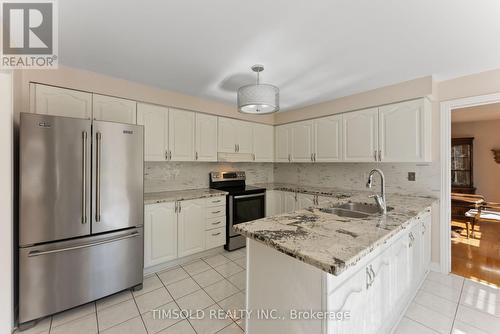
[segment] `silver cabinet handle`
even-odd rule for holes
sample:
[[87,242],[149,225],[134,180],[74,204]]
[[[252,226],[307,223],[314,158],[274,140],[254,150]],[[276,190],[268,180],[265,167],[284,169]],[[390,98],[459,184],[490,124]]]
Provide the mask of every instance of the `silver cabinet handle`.
[[177,211],[178,204],[177,200],[174,205],[174,212],[177,213],[178,209]]
[[372,284],[375,279],[376,277],[376,274],[374,270],[373,269],[372,265],[370,265],[370,270],[372,273]]
[[377,162],[377,150],[374,150],[373,154],[375,162],[376,160]]
[[81,223],[86,225],[87,221],[87,215],[86,217],[87,209],[87,200],[86,202],[87,196],[87,132],[83,130],[82,135],[83,146],[82,153],[82,219]]
[[221,234],[221,232],[217,232],[219,233],[212,233],[212,236],[216,236]]
[[288,157],[288,161],[291,162],[291,155],[289,152]]
[[234,144],[234,151],[237,152],[237,146],[238,145]]
[[219,211],[213,211],[212,214],[216,214],[221,212],[221,210],[217,210]]
[[169,152],[169,156],[168,160],[171,160],[172,158],[172,153],[170,149]]
[[165,160],[168,160],[168,150],[165,150]]
[[182,210],[182,206],[180,200],[178,203],[178,211],[180,214]]
[[212,225],[217,225],[222,223],[222,221],[220,221],[212,223]]
[[313,161],[316,162],[316,153],[313,153]]
[[28,257],[32,257],[62,252],[74,250],[85,248],[108,243],[139,236],[140,235],[138,232],[134,232],[130,234],[129,235],[111,238],[96,242],[75,246],[44,251],[40,251],[36,250],[29,252]]
[[378,160],[381,161],[381,150],[379,150],[378,153]]
[[311,153],[310,159],[313,163],[314,160],[313,159],[313,153]]
[[237,152],[241,151],[240,150],[239,144],[237,144]]
[[198,152],[195,152],[195,160],[198,160]]
[[253,160],[255,161],[256,160],[256,156],[254,152],[252,155],[253,155]]
[[366,289],[368,289],[371,285],[373,280],[371,270],[370,272],[369,267],[366,267]]
[[100,132],[97,132],[96,135],[96,216],[95,218],[96,222],[100,222],[101,216],[101,200],[100,195],[101,177],[101,173],[100,169],[102,148],[102,136]]
[[217,203],[221,202],[220,198],[219,200],[213,200],[212,203]]

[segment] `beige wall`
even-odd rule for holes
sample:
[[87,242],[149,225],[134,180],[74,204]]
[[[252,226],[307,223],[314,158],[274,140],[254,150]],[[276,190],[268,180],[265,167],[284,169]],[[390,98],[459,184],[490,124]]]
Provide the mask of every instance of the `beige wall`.
[[496,163],[493,157],[492,148],[500,148],[500,120],[490,120],[492,121],[469,122],[452,123],[452,138],[469,137],[474,137],[473,150],[473,179],[474,185],[477,189],[475,193],[485,196],[487,201],[500,202],[500,164]]
[[29,82],[34,82],[92,92],[135,100],[150,103],[203,112],[216,115],[235,118],[269,124],[273,124],[274,120],[273,115],[247,115],[238,112],[236,107],[231,105],[212,100],[191,96],[157,88],[138,83],[115,78],[93,72],[61,66],[56,70],[30,70],[16,71],[15,78],[15,109],[16,113],[29,111]]

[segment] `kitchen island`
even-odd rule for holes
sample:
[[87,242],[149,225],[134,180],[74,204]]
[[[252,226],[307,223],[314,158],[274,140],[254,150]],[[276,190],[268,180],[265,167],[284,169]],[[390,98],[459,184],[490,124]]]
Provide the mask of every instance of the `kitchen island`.
[[[363,218],[349,218],[330,213],[323,207],[315,207],[236,225],[236,229],[247,237],[247,308],[250,312],[247,320],[247,333],[354,333],[388,333],[397,322],[427,273],[430,263],[430,239],[431,207],[435,198],[397,195],[387,195],[388,215],[373,214]],[[333,207],[347,202],[362,203],[371,203],[368,192],[338,192],[344,195],[335,197],[327,207]]]

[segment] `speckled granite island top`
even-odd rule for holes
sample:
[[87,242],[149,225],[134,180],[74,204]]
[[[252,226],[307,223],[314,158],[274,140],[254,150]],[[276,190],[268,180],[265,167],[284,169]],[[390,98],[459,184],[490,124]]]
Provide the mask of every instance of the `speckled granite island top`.
[[[387,240],[409,225],[412,219],[429,212],[435,198],[387,194],[388,207],[392,208],[386,216],[376,215],[365,218],[348,218],[322,212],[316,207],[275,216],[235,225],[235,229],[247,237],[263,243],[279,251],[334,275],[340,274],[379,246],[384,244]],[[334,204],[350,202],[375,203],[372,199],[366,198],[373,192],[338,191],[340,196],[332,195]]]
[[152,204],[157,203],[177,201],[194,199],[211,197],[224,196],[228,194],[227,192],[213,189],[203,188],[204,189],[199,189],[181,190],[160,192],[148,193],[144,193],[144,204]]

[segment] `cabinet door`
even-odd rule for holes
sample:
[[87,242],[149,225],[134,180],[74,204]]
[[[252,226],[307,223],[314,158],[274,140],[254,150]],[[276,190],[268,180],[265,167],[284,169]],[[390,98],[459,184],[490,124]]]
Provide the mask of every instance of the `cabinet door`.
[[30,84],[30,90],[31,98],[30,109],[32,113],[87,119],[91,119],[92,115],[92,94],[85,92],[38,84]]
[[253,153],[253,124],[249,122],[239,121],[234,121],[237,125],[237,146],[238,144],[237,151],[239,153],[245,153],[249,154]]
[[379,145],[381,152],[381,161],[394,162],[418,162],[426,160],[426,140],[430,140],[431,135],[430,126],[430,107],[426,107],[425,99],[420,99],[384,106],[379,108]]
[[365,269],[362,269],[346,280],[337,288],[328,294],[327,301],[327,308],[329,312],[350,312],[350,318],[345,321],[327,321],[327,334],[342,334],[363,333],[367,333],[368,328],[366,322],[367,315],[366,311],[367,303],[366,291],[367,275]]
[[195,200],[179,201],[178,226],[178,253],[179,257],[185,256],[200,252],[205,249],[205,236],[206,214],[206,210],[205,199],[197,199]]
[[396,309],[400,309],[404,307],[410,286],[410,274],[408,266],[408,263],[410,252],[409,238],[406,232],[400,239],[394,242],[390,249],[391,254],[391,308]]
[[145,206],[145,213],[144,258],[144,266],[148,267],[172,260],[177,258],[177,215],[175,212],[175,202],[169,202],[167,203],[152,204]]
[[296,210],[296,202],[297,194],[293,192],[283,191],[282,194],[282,203],[283,213],[288,213],[292,212]]
[[333,197],[322,196],[318,196],[318,205],[322,206],[323,205],[332,204],[334,199]]
[[381,328],[386,325],[385,321],[390,314],[390,296],[391,292],[390,271],[390,252],[386,251],[373,260],[370,264],[373,276],[371,284],[368,285],[366,298],[367,308],[367,329],[366,333],[371,333],[375,334],[381,332]]
[[144,126],[144,155],[145,161],[163,161],[167,160],[168,146],[168,108],[150,104],[138,103],[137,108],[137,124]]
[[314,138],[313,142],[315,157],[315,161],[320,162],[333,162],[342,160],[342,115],[335,115],[328,117],[321,118],[313,121],[313,130]]
[[280,126],[275,126],[275,162],[290,162],[290,125],[284,125]]
[[431,260],[431,216],[430,214],[422,218],[421,224],[422,232],[421,230],[422,240],[422,270],[424,273],[428,271],[430,266]]
[[237,135],[238,130],[234,120],[227,118],[222,117],[218,117],[218,152],[231,153],[236,153]]
[[266,217],[277,215],[282,213],[282,204],[281,191],[269,190],[267,191],[266,192]]
[[378,108],[373,108],[364,110],[346,113],[342,115],[343,125],[342,131],[343,133],[343,152],[345,161],[364,162],[376,161],[376,157],[378,149]]
[[420,282],[422,271],[422,262],[421,235],[420,228],[419,224],[415,224],[409,231],[408,237],[409,247],[409,253],[408,266],[409,276],[411,280],[409,285],[413,288]]
[[218,117],[199,113],[196,113],[195,117],[196,119],[196,133],[195,137],[196,142],[195,153],[195,160],[202,161],[217,161],[217,118]]
[[253,124],[253,146],[254,160],[258,162],[273,162],[274,158],[274,130],[273,126],[261,124]]
[[170,160],[175,161],[193,161],[195,157],[195,117],[194,112],[187,111],[170,108],[169,111],[169,129],[168,133],[169,139],[169,149],[171,156]]
[[303,209],[311,207],[315,206],[314,205],[314,197],[313,195],[305,194],[297,194],[297,205],[296,209]]
[[291,127],[292,130],[291,135],[291,158],[293,162],[312,162],[313,144],[313,121],[306,121],[304,122],[294,123]]
[[132,124],[136,124],[136,101],[129,100],[120,98],[96,94],[93,94],[93,117],[95,120],[110,121],[115,122]]

